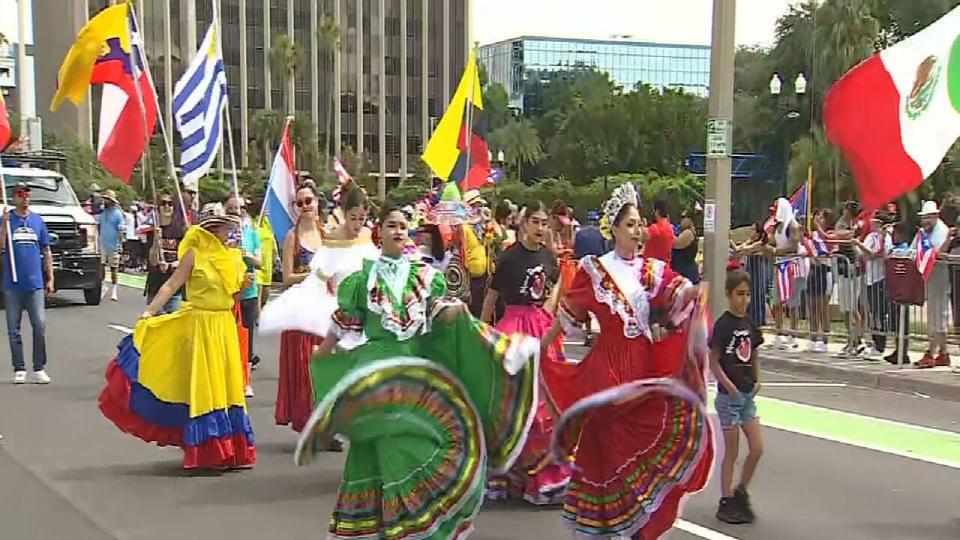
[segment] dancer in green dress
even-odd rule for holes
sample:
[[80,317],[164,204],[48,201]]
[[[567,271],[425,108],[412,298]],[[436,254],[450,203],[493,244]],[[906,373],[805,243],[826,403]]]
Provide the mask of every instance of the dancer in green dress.
[[[385,210],[380,219],[381,259],[365,262],[362,270],[346,278],[338,288],[339,309],[334,316],[333,329],[312,361],[311,372],[317,405],[297,445],[296,462],[301,465],[309,463],[317,448],[324,448],[334,433],[349,438],[350,446],[338,499],[330,524],[330,537],[340,539],[365,538],[440,540],[465,538],[471,532],[473,519],[482,503],[487,470],[506,471],[519,453],[536,410],[539,340],[521,335],[507,336],[471,317],[462,302],[447,298],[444,275],[430,266],[401,255],[408,238],[408,220],[398,208]],[[364,332],[368,342],[350,351],[335,353],[337,340],[355,332]]]

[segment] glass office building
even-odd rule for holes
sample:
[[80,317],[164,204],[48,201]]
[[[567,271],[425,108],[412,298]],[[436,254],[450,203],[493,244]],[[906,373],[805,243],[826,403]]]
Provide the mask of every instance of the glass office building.
[[[286,84],[277,69],[270,70],[269,51],[276,35],[292,35],[302,52],[302,65],[293,85],[296,114],[310,117],[317,128],[318,144],[324,145],[328,111],[330,115],[331,146],[335,149],[348,147],[366,154],[368,169],[395,179],[406,173],[419,158],[434,123],[441,117],[460,79],[470,45],[468,37],[470,0],[220,0],[223,49],[228,86],[230,111],[238,164],[252,163],[258,148],[248,145],[253,127],[249,121],[258,110],[285,110]],[[142,19],[145,47],[167,123],[171,118],[169,95],[214,17],[210,0],[135,0]],[[56,73],[65,52],[88,17],[119,0],[34,0],[35,27],[40,53],[40,76],[41,102],[49,102],[56,87]],[[79,111],[70,104],[57,113],[43,113],[51,130],[66,128],[89,140],[96,131],[98,103],[93,99],[93,111],[86,104]],[[317,40],[316,29],[325,16],[333,19],[340,29],[340,48],[331,54]]]
[[710,46],[653,43],[621,40],[599,40],[523,36],[483,46],[479,50],[479,59],[487,69],[490,81],[501,83],[509,94],[512,108],[523,110],[525,82],[543,71],[555,71],[580,68],[593,68],[608,74],[614,83],[628,91],[638,84],[647,84],[656,88],[672,88],[705,97],[709,89]]

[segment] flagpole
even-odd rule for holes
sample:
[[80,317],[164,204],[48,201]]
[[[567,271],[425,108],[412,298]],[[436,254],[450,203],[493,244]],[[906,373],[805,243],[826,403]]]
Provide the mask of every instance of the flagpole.
[[6,230],[6,238],[7,250],[10,258],[11,278],[14,283],[18,283],[18,276],[16,266],[12,240],[12,232],[10,226],[9,215],[8,200],[7,196],[5,174],[2,170],[3,165],[0,161],[0,187],[2,187],[2,203],[4,208],[4,212],[7,213]]
[[[225,124],[227,139],[229,150],[229,158],[232,174],[234,193],[239,205],[241,205],[239,186],[235,160],[235,151],[232,133],[232,129],[229,99],[229,90],[224,95],[224,101],[225,105],[221,112],[225,119]],[[221,19],[221,4],[220,0],[214,0],[214,20],[217,25],[217,47],[220,58],[223,58],[222,46]],[[221,157],[223,147],[221,139]]]
[[467,116],[467,122],[465,135],[466,143],[466,162],[463,182],[463,186],[469,186],[469,176],[471,168],[472,130],[474,103],[477,72],[475,57],[475,48],[468,56],[468,61],[472,64],[466,68],[471,69],[472,73],[470,84],[469,99],[465,106],[468,107]]
[[[165,146],[169,178],[174,180],[175,190],[185,223],[189,223],[189,217],[180,188],[180,181],[177,175],[173,154],[172,144],[168,136],[163,118],[164,112],[160,105],[151,71],[146,57],[145,46],[141,44],[138,55],[149,84],[154,90],[154,105],[157,112],[157,120]],[[139,84],[134,84],[135,90],[137,94],[143,118],[144,128],[146,133],[146,112],[145,105]],[[128,0],[128,7],[130,11],[132,23],[138,34],[142,36],[137,20],[135,8],[132,2]],[[147,133],[147,146],[149,149],[150,134]],[[131,52],[130,56],[131,64],[135,66]],[[154,185],[154,192],[157,192]]]

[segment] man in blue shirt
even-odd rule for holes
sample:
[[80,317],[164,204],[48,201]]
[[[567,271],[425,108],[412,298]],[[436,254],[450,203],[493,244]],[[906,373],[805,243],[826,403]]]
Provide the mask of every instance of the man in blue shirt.
[[[104,210],[100,217],[100,235],[102,254],[102,262],[104,266],[104,275],[109,267],[112,287],[111,301],[118,301],[118,273],[121,256],[122,243],[125,231],[125,219],[119,205],[115,191],[107,189],[103,194]],[[102,297],[107,294],[106,282],[102,292]]]
[[[20,329],[23,311],[26,310],[32,327],[33,347],[33,372],[29,382],[46,385],[51,381],[45,370],[46,361],[45,330],[45,294],[52,294],[55,290],[53,267],[49,233],[41,216],[29,211],[30,188],[21,182],[15,189],[13,199],[15,209],[4,212],[0,228],[5,308],[7,328],[14,371],[14,385],[27,382]],[[13,263],[11,268],[11,250]]]

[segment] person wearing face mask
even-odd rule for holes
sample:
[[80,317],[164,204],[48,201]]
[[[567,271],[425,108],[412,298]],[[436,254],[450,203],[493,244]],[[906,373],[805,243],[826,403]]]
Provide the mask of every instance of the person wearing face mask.
[[[439,540],[467,537],[483,499],[486,471],[501,471],[509,468],[522,446],[526,428],[535,409],[538,341],[531,337],[505,335],[471,317],[462,302],[447,297],[444,275],[424,262],[402,255],[410,233],[407,218],[399,208],[387,206],[380,216],[381,257],[363,262],[363,268],[344,279],[337,289],[338,306],[333,325],[312,365],[317,406],[298,442],[295,458],[299,466],[311,463],[316,448],[323,448],[336,432],[347,436],[351,442],[329,531],[332,537],[352,537]],[[364,333],[367,342],[349,351],[334,352],[350,334]]]
[[562,461],[573,455],[573,477],[564,502],[563,519],[579,538],[659,538],[673,526],[684,497],[705,487],[713,460],[713,437],[706,407],[707,326],[700,289],[659,259],[638,255],[643,228],[639,210],[639,194],[630,182],[617,188],[604,208],[616,244],[613,251],[603,256],[583,258],[572,285],[562,298],[555,327],[541,341],[546,350],[561,331],[576,332],[592,313],[603,330],[580,364],[543,361],[540,368],[547,386],[563,415],[555,426],[553,445],[555,460]]
[[[264,307],[261,314],[259,330],[264,334],[281,333],[280,376],[275,412],[277,425],[290,425],[297,433],[302,430],[313,406],[313,393],[309,366],[311,354],[322,342],[329,330],[332,315],[336,308],[336,287],[343,278],[360,268],[364,258],[376,258],[378,253],[370,238],[370,231],[364,227],[367,217],[367,198],[360,189],[352,188],[341,197],[341,215],[345,218],[340,226],[329,233],[324,232],[323,221],[318,206],[322,201],[314,187],[306,185],[297,190],[295,203],[299,214],[297,224],[285,239],[283,253],[283,272],[286,291]],[[341,449],[335,442],[332,450]]]
[[[256,452],[244,394],[243,369],[236,323],[232,313],[236,295],[250,283],[240,252],[225,245],[240,223],[239,218],[227,214],[220,202],[204,206],[198,225],[190,227],[179,246],[179,265],[145,310],[133,333],[120,342],[118,354],[108,367],[105,386],[98,398],[100,411],[121,430],[147,442],[183,448],[183,469],[209,469],[252,468],[256,461]],[[155,316],[181,287],[186,287],[190,301],[173,314]]]
[[[560,271],[557,256],[544,243],[551,221],[543,204],[538,201],[527,207],[526,213],[522,216],[524,233],[519,242],[507,249],[500,258],[485,298],[481,320],[491,323],[498,300],[502,297],[506,306],[503,317],[495,327],[504,333],[520,333],[540,338],[550,331],[559,290]],[[487,497],[493,501],[510,497],[522,498],[535,505],[551,505],[561,501],[570,478],[569,466],[550,463],[550,445],[556,409],[548,389],[542,388],[536,418],[518,461],[507,474],[491,478],[488,484]],[[542,364],[562,361],[562,341],[556,340],[541,357]]]

